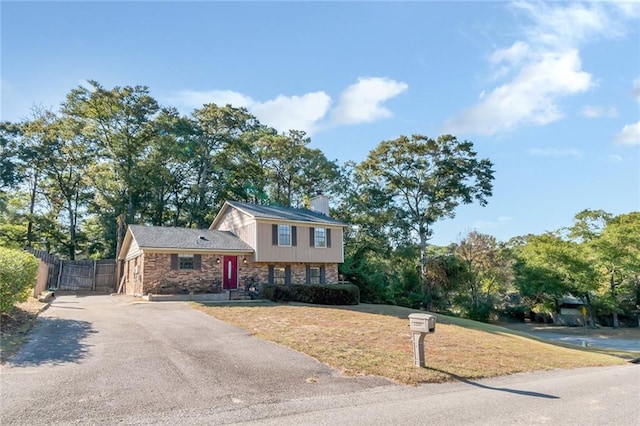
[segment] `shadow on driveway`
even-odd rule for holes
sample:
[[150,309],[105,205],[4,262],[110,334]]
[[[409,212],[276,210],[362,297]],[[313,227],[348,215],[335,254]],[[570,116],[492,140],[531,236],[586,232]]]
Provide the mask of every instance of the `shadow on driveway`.
[[82,341],[91,334],[95,333],[90,322],[66,319],[41,317],[32,333],[30,340],[15,357],[9,360],[8,364],[19,367],[26,367],[47,364],[59,364],[73,362],[78,362],[85,357],[88,351],[88,345]]

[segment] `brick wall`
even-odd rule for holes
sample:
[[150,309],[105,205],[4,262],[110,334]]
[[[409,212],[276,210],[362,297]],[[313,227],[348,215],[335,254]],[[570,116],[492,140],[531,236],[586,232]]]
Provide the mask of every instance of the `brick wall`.
[[[221,258],[221,255],[209,254],[201,254],[201,270],[171,270],[171,254],[149,253],[144,253],[144,260],[139,268],[143,269],[139,282],[143,279],[143,285],[134,285],[135,279],[132,273],[134,263],[130,263],[130,270],[127,274],[127,293],[139,295],[151,293],[156,294],[179,294],[192,292],[197,293],[214,293],[222,291],[222,264],[216,263],[216,259]],[[253,278],[259,283],[264,284],[268,283],[269,269],[269,263],[254,263],[250,261],[246,264],[242,263],[242,256],[238,257],[238,282],[239,289],[244,289],[247,278]],[[306,281],[306,264],[295,263],[291,264],[292,283],[303,285]],[[338,283],[338,269],[337,264],[326,264],[325,269],[326,284]]]
[[171,254],[150,253],[146,253],[144,261],[144,286],[143,293],[166,294],[175,294],[188,293],[192,291],[195,293],[215,293],[221,291],[222,269],[222,265],[215,262],[220,256],[208,254],[201,254],[201,270],[171,270]]

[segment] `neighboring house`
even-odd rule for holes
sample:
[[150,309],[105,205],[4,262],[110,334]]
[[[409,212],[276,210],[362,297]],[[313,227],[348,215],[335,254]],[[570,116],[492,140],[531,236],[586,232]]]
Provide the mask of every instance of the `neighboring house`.
[[573,326],[582,326],[586,325],[587,317],[587,307],[581,299],[566,294],[559,302],[559,308],[560,312],[552,314],[554,325]]
[[279,207],[229,201],[224,204],[208,230],[132,225],[128,227],[118,259],[124,262],[123,288],[125,293],[139,296],[148,294],[205,293],[219,293],[244,288],[245,283],[338,283],[338,264],[343,262],[343,229],[347,224],[329,217],[328,198],[322,195],[311,200],[311,210]]

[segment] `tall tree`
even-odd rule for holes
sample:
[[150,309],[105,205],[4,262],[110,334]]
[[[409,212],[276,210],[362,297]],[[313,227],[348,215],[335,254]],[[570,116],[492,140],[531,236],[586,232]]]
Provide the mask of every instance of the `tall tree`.
[[465,264],[467,268],[467,278],[465,288],[469,291],[464,296],[464,306],[471,318],[481,320],[489,320],[488,316],[494,308],[494,303],[499,296],[506,293],[507,289],[510,264],[502,254],[496,239],[492,236],[474,231],[470,231],[455,247],[455,253]]
[[[157,136],[157,129],[152,122],[159,110],[158,102],[150,96],[147,86],[129,86],[106,89],[95,81],[89,81],[88,86],[79,86],[68,94],[62,109],[63,114],[76,121],[81,128],[85,138],[95,141],[101,161],[92,173],[93,183],[101,200],[101,215],[104,219],[105,229],[114,228],[116,216],[124,213],[126,223],[134,223],[143,203],[143,199],[146,189],[144,161],[149,152],[150,141]],[[121,241],[124,235],[118,235],[117,243]]]
[[299,207],[304,206],[305,199],[317,193],[332,193],[335,189],[335,184],[340,178],[339,168],[336,163],[328,160],[320,150],[309,148],[310,139],[304,131],[292,130],[278,135],[268,135],[258,140],[260,157],[265,159],[267,192],[271,200],[284,206]]
[[608,288],[608,294],[604,293],[606,299],[610,299],[611,312],[613,320],[613,325],[616,329],[619,325],[618,313],[622,311],[620,308],[619,289],[626,281],[631,287],[627,292],[631,298],[634,293],[638,294],[632,286],[637,283],[637,275],[640,270],[640,211],[614,217],[607,222],[599,236],[591,240],[589,246],[594,250],[596,265],[602,281]]
[[37,159],[42,175],[41,189],[51,205],[55,206],[55,211],[65,212],[65,219],[60,218],[66,229],[68,237],[65,242],[66,252],[69,259],[74,259],[76,252],[79,248],[78,238],[79,223],[81,212],[86,206],[90,197],[89,184],[85,171],[90,167],[94,157],[91,144],[82,137],[77,122],[52,115],[47,119],[25,124],[25,135],[39,134],[40,143],[37,149]]
[[257,119],[244,108],[237,108],[227,105],[222,107],[212,103],[195,110],[192,114],[196,131],[196,144],[192,148],[193,163],[192,164],[197,174],[195,185],[192,189],[192,198],[190,204],[190,216],[189,225],[193,224],[200,228],[208,226],[212,218],[213,211],[222,204],[221,195],[221,189],[226,183],[229,156],[225,154],[226,150],[232,149],[243,143],[242,138],[244,133],[259,128],[260,124]]
[[379,193],[379,199],[385,203],[384,209],[397,219],[391,225],[394,231],[413,241],[417,240],[420,247],[421,264],[421,274],[424,278],[426,270],[426,254],[427,244],[432,235],[434,223],[444,218],[454,218],[456,208],[461,204],[468,204],[476,201],[484,207],[492,193],[493,170],[491,162],[487,159],[478,159],[472,143],[468,141],[458,141],[456,137],[449,135],[444,135],[434,139],[421,135],[414,135],[410,137],[402,136],[394,140],[382,142],[370,152],[365,161],[358,165],[356,171],[360,179],[370,188],[368,192]]

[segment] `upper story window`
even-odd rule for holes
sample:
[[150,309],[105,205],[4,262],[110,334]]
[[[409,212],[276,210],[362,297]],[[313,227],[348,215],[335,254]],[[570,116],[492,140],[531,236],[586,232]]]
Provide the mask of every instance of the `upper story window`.
[[322,248],[326,247],[326,228],[314,228],[315,232],[314,233],[314,246]]
[[278,225],[278,245],[283,246],[290,246],[291,244],[291,226],[289,225]]
[[280,224],[279,225],[273,224],[272,227],[272,245],[283,246],[285,247],[296,246],[296,226]]
[[309,236],[310,240],[310,247],[327,248],[331,248],[331,229],[327,228],[321,228],[311,227]]

